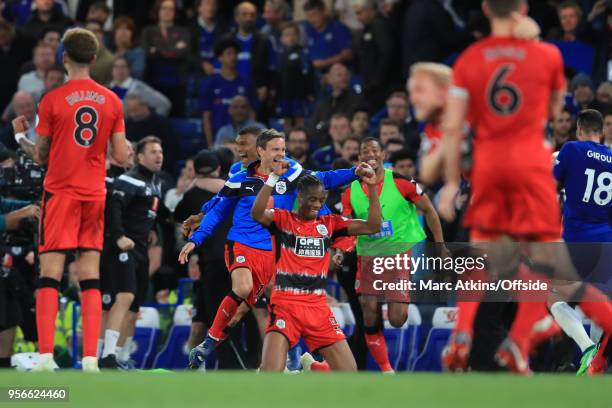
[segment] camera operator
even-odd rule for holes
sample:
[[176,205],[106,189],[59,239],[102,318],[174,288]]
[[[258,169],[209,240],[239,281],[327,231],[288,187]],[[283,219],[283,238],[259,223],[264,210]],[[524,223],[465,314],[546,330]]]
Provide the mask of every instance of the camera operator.
[[[24,253],[22,247],[8,247],[3,245],[1,253],[3,260],[0,272],[0,368],[10,367],[10,359],[15,333],[16,326],[21,326],[27,341],[36,341],[35,319],[31,310],[34,304],[34,295],[33,286],[30,286],[31,291],[27,291],[27,277],[20,274],[18,269],[13,267],[13,256],[18,257]],[[23,221],[29,219],[33,220],[39,218],[40,208],[27,201],[8,199],[0,196],[0,233],[19,230]],[[33,253],[23,257],[33,269]],[[32,316],[25,316],[28,312]]]

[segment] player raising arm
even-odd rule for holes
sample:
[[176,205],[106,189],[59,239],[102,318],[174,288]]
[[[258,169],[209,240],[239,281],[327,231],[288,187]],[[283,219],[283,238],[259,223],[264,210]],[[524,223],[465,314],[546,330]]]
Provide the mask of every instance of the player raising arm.
[[65,253],[69,250],[79,250],[77,265],[81,297],[83,328],[83,371],[98,371],[96,349],[102,311],[101,297],[99,287],[99,266],[103,240],[105,197],[106,155],[109,138],[113,149],[113,158],[119,163],[126,162],[128,154],[124,128],[123,107],[118,97],[111,91],[93,81],[89,75],[90,65],[94,63],[99,43],[92,32],[79,28],[66,31],[63,39],[64,65],[68,73],[68,82],[45,95],[40,104],[36,143],[29,142],[23,133],[29,125],[22,115],[13,121],[16,140],[27,153],[39,163],[48,165],[41,208],[39,245],[41,277],[36,297],[36,315],[40,356],[37,370],[52,371],[56,313],[58,309],[58,290],[64,269]]
[[369,207],[367,220],[352,220],[333,214],[320,216],[319,212],[327,197],[327,193],[319,179],[313,175],[303,176],[298,185],[298,207],[296,212],[280,209],[265,209],[278,180],[286,172],[287,164],[283,160],[275,169],[257,195],[251,214],[254,219],[271,230],[277,238],[278,254],[275,279],[270,301],[270,319],[264,340],[261,370],[282,372],[285,366],[288,351],[303,337],[309,350],[319,352],[330,365],[317,363],[314,367],[327,371],[356,371],[356,363],[343,333],[326,302],[326,283],[330,254],[329,250],[334,238],[377,233],[381,226],[381,211],[374,172],[368,167],[367,175],[362,178],[367,183]]

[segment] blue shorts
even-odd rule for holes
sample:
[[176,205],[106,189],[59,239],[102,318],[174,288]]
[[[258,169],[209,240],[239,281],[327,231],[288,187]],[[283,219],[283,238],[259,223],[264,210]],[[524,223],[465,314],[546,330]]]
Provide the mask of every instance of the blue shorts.
[[595,284],[607,284],[610,280],[612,276],[612,227],[606,224],[596,225],[591,225],[585,224],[584,228],[564,230],[563,237],[567,245],[570,256],[577,272],[584,281]]

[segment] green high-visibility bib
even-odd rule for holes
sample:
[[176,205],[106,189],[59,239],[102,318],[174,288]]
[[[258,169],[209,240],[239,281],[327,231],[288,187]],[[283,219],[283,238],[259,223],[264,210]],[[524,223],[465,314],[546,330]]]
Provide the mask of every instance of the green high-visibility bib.
[[[385,169],[383,184],[379,200],[382,208],[382,225],[379,234],[357,236],[356,254],[363,256],[380,256],[393,255],[405,252],[417,243],[423,240],[426,236],[417,217],[415,205],[404,198],[395,184],[392,171]],[[367,219],[369,201],[359,181],[355,181],[351,184],[350,201],[355,217],[361,219]]]

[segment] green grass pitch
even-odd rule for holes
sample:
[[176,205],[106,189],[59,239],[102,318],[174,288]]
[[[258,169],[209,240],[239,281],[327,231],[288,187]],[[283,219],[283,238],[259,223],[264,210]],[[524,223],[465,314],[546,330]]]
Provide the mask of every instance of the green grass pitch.
[[306,373],[298,375],[258,374],[251,372],[179,372],[163,373],[131,372],[104,372],[98,375],[71,371],[52,373],[21,373],[3,370],[0,374],[0,387],[28,387],[57,386],[68,387],[70,401],[66,403],[0,403],[0,407],[98,407],[113,408],[118,407],[141,408],[173,407],[272,408],[368,407],[453,408],[530,408],[557,408],[566,407],[579,408],[612,407],[612,376],[588,377],[578,378],[572,375],[536,375],[530,379],[503,374],[398,374],[394,376],[384,376],[374,373],[338,374],[324,374]]

